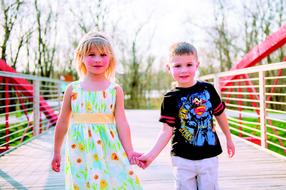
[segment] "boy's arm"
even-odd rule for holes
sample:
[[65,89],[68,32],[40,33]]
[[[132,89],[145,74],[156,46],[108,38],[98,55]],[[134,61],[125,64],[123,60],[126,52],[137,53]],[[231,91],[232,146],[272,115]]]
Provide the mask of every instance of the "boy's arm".
[[53,170],[57,172],[61,171],[60,170],[61,154],[61,147],[66,133],[69,125],[69,122],[71,114],[71,100],[72,90],[72,86],[68,86],[64,94],[63,101],[63,102],[58,119],[56,125],[55,129],[54,142],[54,152],[53,159],[51,165]]
[[225,112],[223,111],[220,115],[216,116],[215,116],[218,123],[224,134],[226,138],[227,145],[227,149],[229,157],[233,157],[235,153],[235,147],[233,143],[230,131],[228,126],[228,122]]
[[117,129],[119,137],[120,140],[125,151],[126,152],[130,162],[132,163],[130,164],[134,164],[134,162],[132,158],[135,153],[134,153],[132,144],[130,128],[125,114],[124,103],[124,94],[122,88],[119,86],[117,86],[116,89],[116,98],[115,113],[115,117]]
[[154,159],[155,159],[168,143],[172,136],[173,132],[173,128],[168,125],[169,124],[164,123],[162,128],[161,132],[160,132],[155,144],[150,151],[146,153],[137,159],[139,160],[143,162],[144,162],[144,166],[142,168],[144,169],[149,166]]

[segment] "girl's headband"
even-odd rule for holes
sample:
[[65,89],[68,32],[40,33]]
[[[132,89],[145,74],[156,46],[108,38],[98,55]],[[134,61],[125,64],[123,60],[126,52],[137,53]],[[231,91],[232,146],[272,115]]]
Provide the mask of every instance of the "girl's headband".
[[90,36],[90,39],[99,39],[104,41],[108,43],[110,42],[105,38],[101,36]]

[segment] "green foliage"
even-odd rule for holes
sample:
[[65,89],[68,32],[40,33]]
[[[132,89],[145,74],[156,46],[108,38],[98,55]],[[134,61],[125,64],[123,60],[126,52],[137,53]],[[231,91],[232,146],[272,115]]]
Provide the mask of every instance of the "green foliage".
[[139,53],[136,47],[136,36],[132,44],[131,52],[131,56],[127,58],[121,58],[120,62],[124,69],[124,73],[116,75],[118,82],[122,87],[125,93],[125,107],[129,109],[145,109],[158,108],[158,100],[163,94],[161,93],[162,89],[166,89],[166,85],[167,86],[171,85],[166,83],[170,82],[168,74],[165,72],[160,71],[156,72],[153,68],[155,57],[150,54],[144,57]]
[[[13,123],[13,125],[10,125],[9,133],[7,134],[10,134],[15,133],[7,138],[9,138],[9,140],[14,142],[9,143],[9,147],[13,147],[18,145],[21,143],[21,139],[23,136],[23,142],[24,142],[29,139],[32,138],[33,134],[29,132],[33,131],[32,130],[31,128],[26,130],[22,130],[28,127],[28,122],[21,122],[17,123]],[[6,130],[2,130],[4,131],[0,131],[0,137],[4,137],[6,134]],[[0,139],[0,144],[4,144],[6,142],[6,138],[2,138],[4,139]],[[0,127],[0,129],[5,129],[5,124],[1,124]],[[18,138],[18,140],[12,141],[16,138]],[[16,127],[12,127],[15,126],[18,125],[20,125]],[[22,131],[19,131],[20,130]]]
[[[241,124],[248,126],[250,129],[243,128],[239,128],[239,126],[233,124],[229,124],[230,127],[241,130],[242,131],[253,135],[257,137],[258,140],[260,137],[260,132],[257,132],[253,130],[251,130],[251,128],[260,130],[260,126],[255,124],[251,124],[243,123]],[[271,142],[281,146],[286,147],[286,141],[273,136],[267,135],[267,140]],[[273,121],[267,120],[267,124],[286,130],[286,122]],[[280,130],[268,127],[267,128],[267,133],[274,134],[281,137],[285,137],[285,131]],[[268,144],[268,149],[269,149],[275,152],[284,156],[286,156],[286,154],[284,150],[280,148],[270,144]],[[249,136],[245,134],[241,134],[238,132],[232,129],[231,128],[231,133],[235,135],[240,137],[245,138],[249,137]],[[242,118],[242,121],[255,122],[259,122],[259,119],[257,118]]]
[[163,96],[166,91],[171,88],[172,79],[169,74],[165,71],[159,70],[161,71],[149,71],[141,72],[137,73],[136,77],[132,76],[135,74],[129,72],[125,74],[117,75],[118,82],[122,87],[124,91],[125,95],[125,107],[128,109],[159,109],[160,107]]

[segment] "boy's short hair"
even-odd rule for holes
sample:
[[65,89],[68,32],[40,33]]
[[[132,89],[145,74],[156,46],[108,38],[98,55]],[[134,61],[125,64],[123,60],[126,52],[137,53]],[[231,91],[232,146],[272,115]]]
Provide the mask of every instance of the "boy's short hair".
[[197,52],[196,48],[192,45],[190,43],[184,42],[179,42],[174,44],[170,47],[169,52],[170,52],[169,57],[172,57],[178,55],[194,55],[198,60]]

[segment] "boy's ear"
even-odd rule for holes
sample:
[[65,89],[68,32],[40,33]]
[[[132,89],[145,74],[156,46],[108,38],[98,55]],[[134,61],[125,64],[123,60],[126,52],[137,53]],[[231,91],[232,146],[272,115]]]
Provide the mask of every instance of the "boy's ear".
[[168,62],[166,65],[166,68],[169,73],[170,71],[170,66]]
[[198,60],[197,63],[196,68],[198,68],[200,64],[200,62]]

